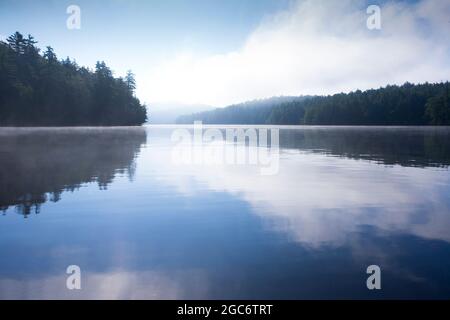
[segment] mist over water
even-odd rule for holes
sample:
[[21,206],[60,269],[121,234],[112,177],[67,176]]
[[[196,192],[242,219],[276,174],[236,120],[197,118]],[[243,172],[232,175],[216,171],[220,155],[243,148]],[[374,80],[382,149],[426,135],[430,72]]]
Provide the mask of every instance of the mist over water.
[[[450,267],[450,128],[353,127],[270,127],[279,129],[279,171],[272,175],[261,175],[258,164],[236,164],[174,163],[172,133],[178,127],[150,126],[143,128],[34,128],[0,129],[0,298],[152,298],[294,299],[302,298],[450,298],[448,275]],[[382,269],[382,291],[368,291],[366,285],[366,268],[374,263]],[[82,291],[66,289],[66,268],[74,263],[82,269]],[[212,148],[231,148],[235,145],[211,143],[197,149],[194,142],[193,152],[207,153]],[[224,132],[226,127],[214,127]]]

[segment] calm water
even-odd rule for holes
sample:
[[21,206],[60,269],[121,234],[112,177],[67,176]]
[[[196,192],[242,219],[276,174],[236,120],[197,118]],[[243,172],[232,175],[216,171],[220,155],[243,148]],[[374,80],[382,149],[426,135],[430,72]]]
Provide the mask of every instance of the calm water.
[[[170,137],[176,128],[150,127],[145,128],[75,129],[0,129],[0,285],[0,298],[230,298],[234,299],[371,298],[450,298],[450,128],[281,128],[278,170],[274,175],[262,175],[258,164],[179,163]],[[82,269],[82,290],[66,290],[66,267],[77,264]],[[366,286],[366,267],[373,264],[381,266],[381,291],[369,291]],[[192,146],[193,154],[201,155],[213,149],[227,150],[234,145],[216,143],[199,148]]]

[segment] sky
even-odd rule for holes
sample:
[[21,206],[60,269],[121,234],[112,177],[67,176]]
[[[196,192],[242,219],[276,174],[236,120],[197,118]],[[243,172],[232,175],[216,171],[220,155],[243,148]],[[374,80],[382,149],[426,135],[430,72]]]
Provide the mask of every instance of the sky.
[[[409,82],[433,82],[450,80],[450,0],[381,1],[351,0],[85,0],[0,0],[0,37],[4,38],[16,31],[34,36],[42,48],[50,44],[60,58],[71,57],[79,64],[93,68],[97,60],[104,60],[118,76],[123,76],[129,68],[136,74],[138,97],[147,104],[162,103],[205,104],[219,107],[248,100],[284,95],[328,94]],[[66,12],[68,5],[78,5],[81,11],[81,29],[69,30],[65,24],[70,15]],[[368,6],[374,4],[380,7],[380,29],[369,30],[367,20],[372,14],[366,11]]]

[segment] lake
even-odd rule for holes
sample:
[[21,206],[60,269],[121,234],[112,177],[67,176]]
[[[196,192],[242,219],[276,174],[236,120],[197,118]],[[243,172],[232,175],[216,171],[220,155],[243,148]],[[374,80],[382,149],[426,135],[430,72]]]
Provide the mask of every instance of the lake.
[[[43,299],[57,298],[80,299],[309,299],[450,298],[450,128],[354,127],[249,127],[258,134],[266,130],[269,136],[267,145],[251,145],[248,140],[232,142],[225,140],[226,132],[236,127],[204,127],[202,132],[212,128],[205,141],[195,138],[195,127],[149,126],[138,128],[0,128],[0,298]],[[369,290],[366,284],[367,266],[378,265],[381,271],[381,290]],[[79,266],[81,273],[81,290],[68,290],[66,269],[71,265]],[[231,159],[238,154],[238,150],[248,151],[240,161]],[[222,133],[224,141],[217,138]]]

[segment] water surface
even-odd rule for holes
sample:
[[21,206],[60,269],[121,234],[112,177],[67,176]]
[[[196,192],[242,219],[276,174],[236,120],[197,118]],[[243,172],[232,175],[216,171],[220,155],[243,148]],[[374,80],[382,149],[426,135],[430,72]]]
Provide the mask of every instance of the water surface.
[[[0,298],[52,298],[127,299],[154,298],[220,299],[437,298],[450,298],[450,128],[280,127],[279,169],[274,175],[262,175],[259,166],[254,164],[234,164],[178,163],[174,157],[174,143],[170,138],[177,127],[145,127],[147,128],[0,129],[0,282]],[[366,267],[375,264],[382,269],[382,290],[372,292],[366,288]],[[82,269],[82,290],[66,289],[66,267],[77,264]],[[216,143],[192,149],[194,153],[206,153],[212,148],[234,148],[234,145]]]

